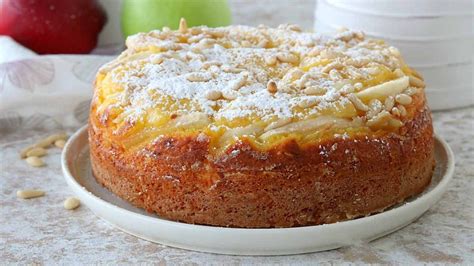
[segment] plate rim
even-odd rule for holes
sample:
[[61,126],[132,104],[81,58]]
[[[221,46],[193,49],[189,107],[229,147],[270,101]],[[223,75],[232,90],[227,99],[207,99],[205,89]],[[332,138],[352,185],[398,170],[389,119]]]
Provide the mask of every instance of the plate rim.
[[[78,130],[70,137],[65,146],[61,155],[61,166],[64,177],[72,190],[77,194],[80,192],[81,196],[88,197],[95,202],[122,214],[131,215],[143,220],[146,222],[157,223],[173,227],[177,227],[188,230],[203,230],[210,233],[223,233],[230,234],[234,233],[276,234],[297,233],[302,234],[319,229],[331,229],[343,227],[353,227],[362,226],[363,223],[369,223],[375,220],[392,217],[400,211],[400,207],[409,206],[414,208],[428,204],[430,206],[416,217],[419,217],[430,208],[439,200],[446,190],[449,183],[452,179],[455,167],[454,154],[446,141],[436,134],[434,135],[435,141],[439,143],[443,149],[446,156],[446,169],[438,184],[429,191],[420,196],[414,200],[380,213],[356,219],[328,224],[286,228],[237,228],[195,224],[173,221],[158,217],[152,217],[123,208],[101,198],[88,190],[79,183],[73,175],[68,163],[68,159],[71,148],[74,142],[83,134],[87,134],[88,124]],[[295,252],[287,253],[278,252],[274,254],[270,251],[266,252],[247,253],[243,252],[224,252],[206,249],[193,248],[169,242],[155,240],[133,233],[106,219],[97,213],[86,204],[96,216],[111,223],[115,227],[127,233],[148,241],[185,249],[223,254],[254,255],[299,254]],[[407,223],[380,235],[380,237],[400,229],[414,221],[412,220]],[[319,250],[325,250],[339,247],[345,245],[343,244],[338,246]],[[306,253],[312,251],[302,251],[301,253]]]

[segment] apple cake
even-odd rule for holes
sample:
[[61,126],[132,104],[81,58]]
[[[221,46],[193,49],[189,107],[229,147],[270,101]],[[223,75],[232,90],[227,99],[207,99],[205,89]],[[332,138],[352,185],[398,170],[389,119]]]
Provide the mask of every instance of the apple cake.
[[343,30],[331,37],[303,31],[296,25],[282,25],[276,28],[239,26],[209,28],[204,26],[188,28],[183,19],[177,31],[166,28],[132,36],[126,40],[127,49],[117,58],[100,69],[96,77],[89,122],[90,153],[93,172],[97,181],[121,198],[162,218],[189,223],[230,227],[256,228],[289,227],[332,223],[377,213],[423,191],[430,183],[434,168],[434,142],[431,114],[426,102],[423,77],[406,65],[397,49],[380,40],[366,38],[362,32]]

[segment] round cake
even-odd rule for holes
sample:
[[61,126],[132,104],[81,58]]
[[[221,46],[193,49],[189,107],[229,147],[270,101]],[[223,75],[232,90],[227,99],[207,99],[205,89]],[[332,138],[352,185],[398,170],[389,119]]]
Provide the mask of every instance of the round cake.
[[219,226],[253,228],[289,227],[324,224],[356,218],[379,212],[421,192],[429,185],[434,168],[434,144],[431,114],[426,103],[423,78],[404,63],[399,51],[381,40],[367,39],[362,32],[344,30],[331,37],[303,31],[296,25],[282,25],[276,28],[239,26],[215,28],[200,27],[188,28],[183,19],[177,32],[166,28],[129,37],[126,42],[127,48],[120,56],[100,69],[96,78],[89,123],[90,152],[93,172],[97,181],[121,198],[160,217],[181,222]]

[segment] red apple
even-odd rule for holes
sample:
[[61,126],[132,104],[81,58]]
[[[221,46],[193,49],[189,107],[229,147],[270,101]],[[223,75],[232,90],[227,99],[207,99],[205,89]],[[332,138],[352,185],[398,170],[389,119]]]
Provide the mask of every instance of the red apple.
[[82,53],[89,53],[97,44],[98,35],[102,29],[107,20],[105,12],[96,0],[0,0],[0,35],[7,35],[11,37],[19,43],[29,48],[38,53],[43,54],[51,53],[55,54],[62,53],[69,53],[73,54]]

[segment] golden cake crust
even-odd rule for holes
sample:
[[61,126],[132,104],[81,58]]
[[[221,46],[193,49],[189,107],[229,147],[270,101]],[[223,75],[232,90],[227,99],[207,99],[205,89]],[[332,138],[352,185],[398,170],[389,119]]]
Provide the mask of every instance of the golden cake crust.
[[110,146],[101,131],[92,121],[89,128],[92,168],[97,180],[113,192],[138,207],[157,213],[160,217],[190,223],[249,228],[286,227],[331,223],[368,215],[385,209],[423,191],[430,182],[434,167],[434,143],[430,111],[425,106],[423,100],[411,121],[407,121],[399,134],[392,133],[378,138],[335,139],[302,148],[291,140],[264,152],[255,149],[248,143],[240,142],[229,148],[226,153],[209,161],[208,142],[195,137],[175,137],[163,138],[140,152],[127,154],[118,147]]

